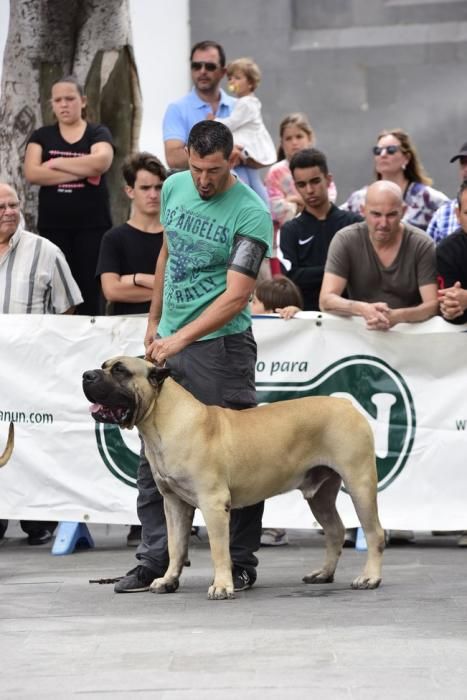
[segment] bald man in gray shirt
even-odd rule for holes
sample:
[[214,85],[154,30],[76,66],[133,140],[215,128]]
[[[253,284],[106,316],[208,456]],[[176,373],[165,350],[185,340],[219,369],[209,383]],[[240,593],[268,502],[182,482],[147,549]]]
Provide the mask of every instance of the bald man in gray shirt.
[[[320,310],[346,316],[363,316],[368,330],[388,330],[398,323],[410,323],[424,321],[435,315],[438,310],[436,261],[434,242],[422,231],[401,221],[405,210],[401,189],[394,183],[382,180],[372,184],[368,189],[363,210],[365,222],[351,225],[338,232],[332,240],[328,253],[320,296]],[[344,290],[349,298],[342,297]]]

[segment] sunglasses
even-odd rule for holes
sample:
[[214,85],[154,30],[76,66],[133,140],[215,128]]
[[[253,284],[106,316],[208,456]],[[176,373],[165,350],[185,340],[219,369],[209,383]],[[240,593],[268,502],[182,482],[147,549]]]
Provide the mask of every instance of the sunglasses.
[[195,71],[198,71],[204,68],[209,72],[213,72],[219,68],[219,65],[213,62],[197,61],[192,61],[191,64],[191,69]]
[[393,155],[397,152],[401,150],[401,147],[398,145],[391,145],[384,147],[374,146],[372,149],[373,154],[376,156],[382,155],[383,151],[386,151],[388,155]]

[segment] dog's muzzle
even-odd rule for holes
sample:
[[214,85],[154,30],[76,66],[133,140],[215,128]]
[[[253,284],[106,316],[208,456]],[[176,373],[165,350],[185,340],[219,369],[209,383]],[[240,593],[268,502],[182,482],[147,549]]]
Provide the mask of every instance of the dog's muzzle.
[[82,384],[83,390],[86,397],[91,403],[90,411],[95,421],[99,422],[123,425],[129,423],[132,415],[132,407],[123,404],[121,400],[122,396],[117,392],[116,396],[112,397],[112,393],[108,391],[109,387],[104,377],[102,370],[90,370],[83,373]]

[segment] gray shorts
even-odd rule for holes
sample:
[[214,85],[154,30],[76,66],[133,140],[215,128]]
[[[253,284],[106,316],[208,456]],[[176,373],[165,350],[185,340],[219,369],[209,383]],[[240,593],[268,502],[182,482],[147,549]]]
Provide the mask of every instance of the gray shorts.
[[255,368],[257,355],[256,343],[250,328],[241,333],[228,335],[213,339],[195,342],[167,361],[167,365],[171,370],[172,377],[204,404],[236,409],[242,409],[256,406]]

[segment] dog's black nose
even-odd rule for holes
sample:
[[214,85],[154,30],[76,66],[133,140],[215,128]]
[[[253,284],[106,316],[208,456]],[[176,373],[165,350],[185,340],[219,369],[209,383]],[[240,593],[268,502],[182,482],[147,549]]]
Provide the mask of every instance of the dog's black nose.
[[83,383],[91,384],[92,383],[96,382],[99,378],[99,371],[97,370],[90,370],[83,373]]

